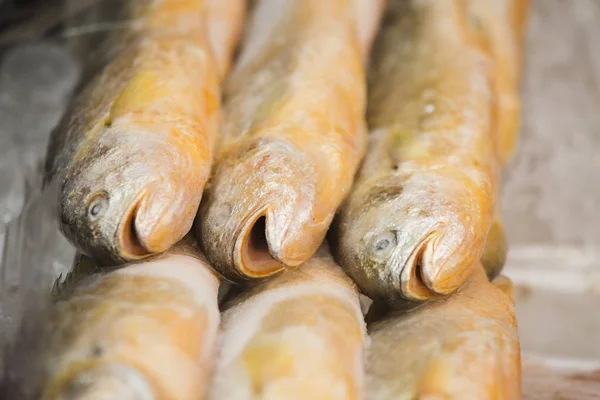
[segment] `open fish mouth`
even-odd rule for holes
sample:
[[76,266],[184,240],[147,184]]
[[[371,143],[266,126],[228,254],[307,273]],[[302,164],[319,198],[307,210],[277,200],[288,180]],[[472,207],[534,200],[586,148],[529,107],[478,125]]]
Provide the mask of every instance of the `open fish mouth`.
[[233,252],[233,260],[235,268],[244,276],[255,278],[266,277],[274,274],[284,269],[285,265],[278,260],[273,254],[272,247],[269,242],[267,228],[268,208],[263,208],[249,217],[241,224],[239,229],[236,233],[236,237]]
[[[464,280],[463,277],[471,265],[453,265],[452,261],[461,250],[463,246],[457,245],[457,238],[453,237],[453,231],[441,228],[431,231],[415,247],[403,266],[400,275],[400,286],[403,296],[408,299],[418,301],[444,297],[455,291]],[[449,253],[446,248],[452,248]]]
[[154,253],[144,245],[144,242],[137,227],[137,220],[139,211],[147,195],[146,190],[143,190],[137,197],[125,214],[120,225],[119,226],[116,233],[120,256],[127,260],[138,260],[149,256]]
[[424,239],[419,242],[412,252],[403,266],[399,277],[401,292],[407,299],[419,301],[429,299],[442,297],[444,293],[439,293],[435,290],[431,280],[426,271],[431,270],[431,262],[432,256],[435,246],[435,242],[441,235],[437,232],[433,232]]

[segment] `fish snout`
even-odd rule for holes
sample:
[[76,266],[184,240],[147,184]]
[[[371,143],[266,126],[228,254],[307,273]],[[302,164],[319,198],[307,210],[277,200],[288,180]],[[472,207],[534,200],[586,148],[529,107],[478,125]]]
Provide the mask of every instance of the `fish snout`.
[[201,190],[195,191],[187,190],[175,180],[162,183],[154,183],[147,186],[137,195],[121,219],[117,234],[120,256],[126,260],[135,260],[166,251],[185,236],[192,226],[201,198]]
[[398,262],[402,267],[400,278],[400,285],[402,297],[414,301],[421,301],[446,296],[453,292],[465,282],[471,271],[473,262],[463,260],[466,249],[466,240],[460,229],[455,230],[443,225],[439,225],[421,234],[420,238],[406,242],[406,248],[402,255],[407,253],[408,257],[401,257]]
[[105,365],[92,368],[79,375],[65,386],[54,398],[64,400],[112,400],[116,399],[125,400],[155,400],[156,398],[152,385],[148,382],[147,378],[134,368],[125,365],[112,363],[112,364]]
[[[407,220],[405,224],[395,229],[384,230],[372,237],[363,251],[366,256],[349,271],[363,291],[371,297],[386,300],[391,306],[401,305],[408,301],[419,302],[443,297],[453,292],[466,281],[478,256],[474,250],[477,246],[469,247],[473,244],[471,238],[464,234],[464,227],[457,227],[434,221]],[[361,256],[357,255],[354,259],[359,260]]]
[[325,230],[316,234],[313,225],[315,183],[306,160],[300,154],[290,142],[273,138],[261,138],[243,147],[244,151],[230,155],[231,160],[219,166],[213,177],[213,181],[200,214],[199,228],[205,250],[210,260],[223,275],[235,281],[271,276],[288,266],[296,266],[310,257],[318,248],[325,235]]

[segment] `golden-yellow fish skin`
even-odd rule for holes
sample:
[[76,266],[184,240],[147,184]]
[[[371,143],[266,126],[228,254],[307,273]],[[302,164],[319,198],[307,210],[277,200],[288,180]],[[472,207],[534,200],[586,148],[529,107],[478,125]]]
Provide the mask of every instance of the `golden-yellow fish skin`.
[[363,349],[366,337],[366,331],[360,307],[357,288],[334,262],[324,245],[314,256],[295,271],[286,271],[266,282],[262,283],[237,299],[223,314],[223,332],[222,349],[216,365],[210,399],[253,400],[301,400],[305,399],[334,400],[358,400],[363,398]]
[[383,299],[393,305],[407,300],[420,301],[447,295],[461,285],[471,273],[471,267],[482,255],[494,214],[499,174],[491,115],[493,91],[490,81],[491,57],[477,44],[476,35],[468,23],[465,4],[460,0],[437,1],[391,0],[384,16],[382,29],[374,46],[369,75],[369,101],[367,119],[371,131],[369,149],[351,194],[341,209],[337,225],[336,257],[342,266],[368,296]]
[[489,282],[479,263],[466,284],[446,299],[422,304],[409,311],[393,313],[370,328],[371,341],[367,364],[367,400],[403,400],[426,399],[465,400],[519,400],[521,396],[521,378],[520,349],[517,324],[514,313],[514,303],[510,295],[510,285],[504,277],[498,287]]
[[113,264],[141,258],[165,251],[185,235],[191,227],[210,171],[220,115],[220,81],[226,57],[232,50],[220,49],[218,60],[213,56],[213,45],[233,46],[241,24],[243,1],[228,0],[233,17],[221,23],[230,25],[230,38],[214,28],[209,36],[210,2],[218,1],[184,0],[160,1],[130,0],[120,3],[123,26],[111,35],[98,53],[104,67],[88,66],[80,89],[60,125],[53,133],[48,151],[46,181],[58,181],[61,187],[60,208],[62,227],[66,236],[80,251],[105,264]]
[[[214,172],[199,214],[198,232],[211,263],[228,279],[241,280],[268,276],[288,266],[299,265],[315,253],[322,242],[336,210],[349,191],[357,168],[366,146],[366,130],[364,121],[365,89],[363,59],[369,39],[368,31],[357,35],[356,4],[350,0],[319,1],[262,0],[257,2],[240,57],[225,85],[224,94],[224,137],[218,153]],[[361,2],[367,7],[380,7],[380,2]],[[362,30],[375,29],[376,23],[372,22]],[[376,18],[378,13],[365,14],[370,18]]]
[[529,0],[467,0],[471,23],[480,34],[482,43],[492,55],[494,59],[493,75],[494,97],[494,104],[493,115],[496,128],[498,152],[501,160],[504,164],[508,163],[513,156],[518,140],[518,135],[520,123],[520,103],[519,92],[525,27],[529,9]]
[[218,279],[208,265],[194,254],[174,249],[158,258],[131,265],[96,278],[77,287],[68,298],[58,301],[50,313],[41,357],[44,367],[40,399],[47,400],[95,399],[153,399],[176,400],[204,398],[214,356],[215,345],[220,318],[217,301]]

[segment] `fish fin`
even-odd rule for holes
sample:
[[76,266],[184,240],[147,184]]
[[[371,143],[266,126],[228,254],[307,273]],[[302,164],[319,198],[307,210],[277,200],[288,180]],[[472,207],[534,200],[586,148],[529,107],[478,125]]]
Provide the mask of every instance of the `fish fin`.
[[483,254],[481,260],[487,275],[490,281],[494,280],[501,272],[505,264],[508,252],[508,247],[507,238],[500,215],[497,212],[489,232]]
[[55,281],[51,291],[51,298],[55,301],[68,297],[78,285],[85,278],[103,271],[92,259],[85,255],[77,252],[72,269],[63,279],[62,273]]

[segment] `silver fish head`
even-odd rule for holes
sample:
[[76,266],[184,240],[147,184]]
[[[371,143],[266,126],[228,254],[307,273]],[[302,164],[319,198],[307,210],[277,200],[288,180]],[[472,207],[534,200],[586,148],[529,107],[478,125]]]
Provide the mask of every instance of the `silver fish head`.
[[194,178],[194,170],[178,163],[187,156],[159,151],[162,146],[136,143],[131,140],[112,143],[108,145],[98,144],[92,150],[78,158],[62,179],[60,202],[61,226],[66,237],[80,250],[102,264],[112,264],[132,261],[165,251],[184,236],[190,229],[201,198],[202,191],[201,184],[193,181],[201,178],[200,173]]
[[364,292],[372,298],[384,300],[392,305],[408,301],[421,301],[448,295],[460,286],[468,277],[474,263],[480,257],[487,230],[478,233],[477,210],[469,210],[469,194],[453,189],[451,183],[438,176],[425,174],[398,173],[358,186],[341,212],[338,225],[338,244],[336,253],[341,264]]

